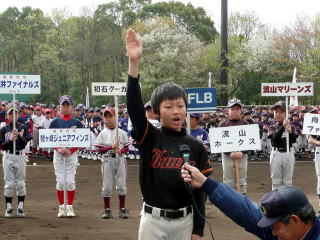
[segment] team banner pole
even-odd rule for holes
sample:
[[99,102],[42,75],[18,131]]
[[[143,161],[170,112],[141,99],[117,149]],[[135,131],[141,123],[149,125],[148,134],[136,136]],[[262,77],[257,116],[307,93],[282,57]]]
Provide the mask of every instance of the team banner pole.
[[[15,104],[16,100],[16,95],[17,94],[13,93],[13,129],[16,129],[16,102]],[[13,154],[16,154],[16,141],[17,140],[13,141]]]
[[[114,95],[115,110],[116,124],[115,128],[116,130],[116,141],[120,142],[119,141],[119,120],[118,122],[119,116],[119,111],[118,100],[118,96],[116,95]],[[119,158],[119,154],[120,153],[116,152],[116,157]]]
[[187,124],[187,134],[191,135],[189,134],[191,134],[190,119],[190,113],[187,113],[187,120],[186,118]]
[[[289,144],[289,132],[287,132],[286,135],[286,140],[287,154],[289,158],[289,151],[290,153]],[[286,120],[289,120],[288,113],[288,95],[286,98]]]
[[234,162],[235,169],[236,181],[236,188],[239,193],[240,191],[240,178],[239,167],[239,163],[238,159],[235,159]]

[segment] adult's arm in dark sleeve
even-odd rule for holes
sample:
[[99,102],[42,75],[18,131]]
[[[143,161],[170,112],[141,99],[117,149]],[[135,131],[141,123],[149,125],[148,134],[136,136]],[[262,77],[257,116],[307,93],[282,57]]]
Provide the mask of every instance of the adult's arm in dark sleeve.
[[271,227],[261,228],[256,225],[263,216],[263,214],[259,206],[247,197],[237,192],[233,189],[222,183],[216,182],[208,177],[201,189],[209,196],[209,200],[221,211],[228,217],[247,231],[255,235],[263,240],[276,240],[277,238],[272,235],[272,231]]

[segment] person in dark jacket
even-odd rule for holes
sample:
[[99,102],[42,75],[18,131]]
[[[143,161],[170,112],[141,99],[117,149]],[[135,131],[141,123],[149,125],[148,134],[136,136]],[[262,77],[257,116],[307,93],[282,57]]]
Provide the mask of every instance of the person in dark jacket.
[[259,205],[248,198],[237,192],[226,185],[215,181],[210,178],[205,177],[198,169],[185,163],[180,173],[185,182],[190,183],[193,187],[202,189],[209,197],[210,201],[228,217],[249,232],[264,240],[320,240],[320,219],[316,217],[315,211],[302,190],[293,186],[282,186],[270,192],[263,196]]

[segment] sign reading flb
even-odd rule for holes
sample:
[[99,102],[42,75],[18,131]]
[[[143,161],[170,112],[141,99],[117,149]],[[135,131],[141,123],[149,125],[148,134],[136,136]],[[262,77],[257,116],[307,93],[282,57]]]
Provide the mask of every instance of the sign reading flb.
[[80,128],[68,129],[70,128],[66,129],[40,129],[39,132],[39,147],[42,148],[66,147],[68,148],[79,147],[90,147],[90,129]]
[[41,86],[40,75],[28,75],[8,74],[0,74],[0,93],[13,94],[40,94],[41,90]]
[[99,96],[117,96],[126,95],[126,82],[93,82],[92,85],[92,95]]
[[300,82],[298,83],[262,83],[261,86],[261,95],[264,96],[313,96],[314,90],[313,86],[313,82]]
[[206,112],[210,112],[215,110],[217,105],[216,98],[216,89],[214,88],[186,88],[185,91],[186,91],[188,103],[187,110],[188,113]]

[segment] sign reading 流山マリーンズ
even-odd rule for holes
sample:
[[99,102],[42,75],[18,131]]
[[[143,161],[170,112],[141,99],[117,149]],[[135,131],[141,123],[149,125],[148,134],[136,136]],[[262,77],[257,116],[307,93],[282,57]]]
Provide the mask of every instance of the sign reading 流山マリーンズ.
[[264,96],[313,96],[314,90],[313,82],[302,82],[298,83],[262,83],[261,86],[261,95]]

